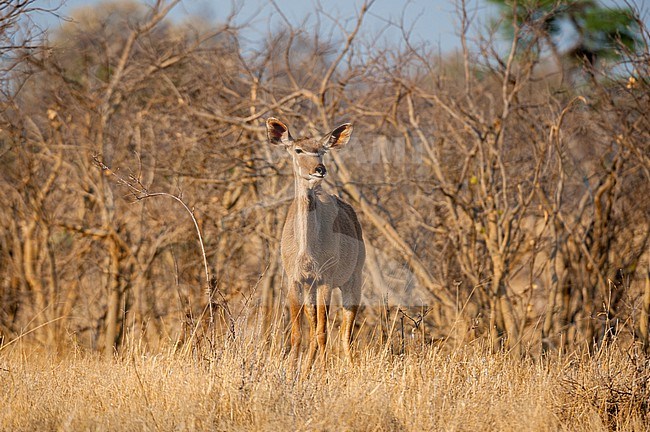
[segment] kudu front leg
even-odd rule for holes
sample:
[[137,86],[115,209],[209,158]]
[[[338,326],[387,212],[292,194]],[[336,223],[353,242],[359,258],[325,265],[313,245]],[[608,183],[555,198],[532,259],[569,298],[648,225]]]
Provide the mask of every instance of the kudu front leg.
[[297,370],[302,338],[302,321],[303,299],[303,289],[301,284],[297,282],[292,282],[290,285],[290,289],[288,295],[291,324],[291,337],[290,364],[294,371]]
[[311,369],[315,359],[317,348],[318,348],[316,340],[317,324],[317,289],[312,280],[307,284],[305,284],[305,306],[304,306],[309,326],[309,344],[306,361],[303,367],[303,375],[308,375]]
[[327,285],[320,282],[314,282],[306,286],[305,311],[310,325],[309,347],[306,361],[304,365],[303,375],[307,376],[311,370],[316,359],[317,352],[320,350],[320,358],[322,367],[325,367],[327,336],[327,326],[329,310],[329,306],[331,298],[331,288]]
[[327,328],[329,313],[329,307],[331,300],[331,293],[332,291],[330,285],[323,284],[318,287],[317,294],[317,314],[316,339],[320,353],[321,362],[323,369],[326,365],[326,360]]

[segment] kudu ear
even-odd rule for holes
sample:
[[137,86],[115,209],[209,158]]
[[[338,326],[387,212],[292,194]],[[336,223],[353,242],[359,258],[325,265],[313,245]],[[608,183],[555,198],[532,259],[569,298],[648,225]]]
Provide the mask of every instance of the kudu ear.
[[287,126],[276,118],[271,117],[266,120],[267,133],[268,139],[271,144],[278,145],[289,145],[293,139],[289,131]]
[[342,147],[346,145],[350,139],[353,129],[352,123],[346,123],[337,127],[325,137],[325,141],[324,146],[327,149],[337,149]]

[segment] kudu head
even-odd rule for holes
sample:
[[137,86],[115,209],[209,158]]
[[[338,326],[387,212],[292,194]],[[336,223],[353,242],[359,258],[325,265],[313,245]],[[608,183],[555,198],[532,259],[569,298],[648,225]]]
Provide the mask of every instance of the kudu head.
[[328,173],[323,161],[323,157],[329,150],[341,148],[348,143],[353,129],[352,124],[346,123],[339,126],[324,136],[313,138],[302,138],[294,139],[291,135],[287,126],[276,118],[269,118],[266,122],[268,139],[271,144],[284,146],[292,157],[294,173],[297,179],[308,183],[308,187],[312,188],[320,183]]

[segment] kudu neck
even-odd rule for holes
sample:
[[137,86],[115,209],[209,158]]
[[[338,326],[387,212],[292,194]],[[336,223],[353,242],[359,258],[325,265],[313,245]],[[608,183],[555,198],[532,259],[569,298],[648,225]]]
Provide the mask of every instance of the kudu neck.
[[308,199],[314,197],[322,192],[322,187],[321,182],[313,183],[310,181],[303,178],[296,174],[294,179],[295,183],[295,199]]
[[318,227],[317,229],[318,222],[317,211],[317,196],[322,190],[320,182],[313,184],[309,181],[304,179],[296,174],[295,179],[295,196],[294,201],[295,209],[294,230],[297,243],[299,256],[307,256],[311,255],[311,250],[310,245],[313,240],[314,235],[317,235]]

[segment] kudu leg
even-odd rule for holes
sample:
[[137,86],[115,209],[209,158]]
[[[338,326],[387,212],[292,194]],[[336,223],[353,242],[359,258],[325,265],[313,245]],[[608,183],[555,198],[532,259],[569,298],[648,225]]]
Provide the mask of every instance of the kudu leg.
[[343,350],[349,362],[352,362],[352,354],[351,350],[352,334],[354,326],[354,322],[359,308],[361,296],[361,290],[360,281],[355,280],[352,281],[341,289],[342,294],[343,312],[343,321],[341,329],[341,341]]
[[325,368],[327,336],[327,328],[329,312],[329,308],[331,300],[331,287],[328,285],[321,285],[318,287],[317,298],[317,317],[316,336],[321,359],[322,366]]
[[309,345],[307,359],[304,365],[303,374],[307,375],[311,369],[315,359],[317,348],[318,348],[316,339],[317,331],[317,289],[314,283],[310,283],[305,286],[305,295],[304,306],[309,325]]
[[290,289],[288,295],[290,313],[291,323],[291,342],[290,361],[294,370],[296,370],[298,366],[298,362],[300,355],[300,349],[302,338],[302,319],[303,299],[302,286],[298,283],[294,282],[290,284]]
[[321,283],[317,284],[310,284],[306,289],[307,294],[305,300],[305,311],[309,322],[310,330],[310,338],[307,360],[304,366],[303,374],[308,375],[312,368],[316,358],[317,351],[320,351],[320,355],[322,366],[325,366],[327,335],[327,325],[329,309],[329,305],[331,300],[331,288],[327,285]]

